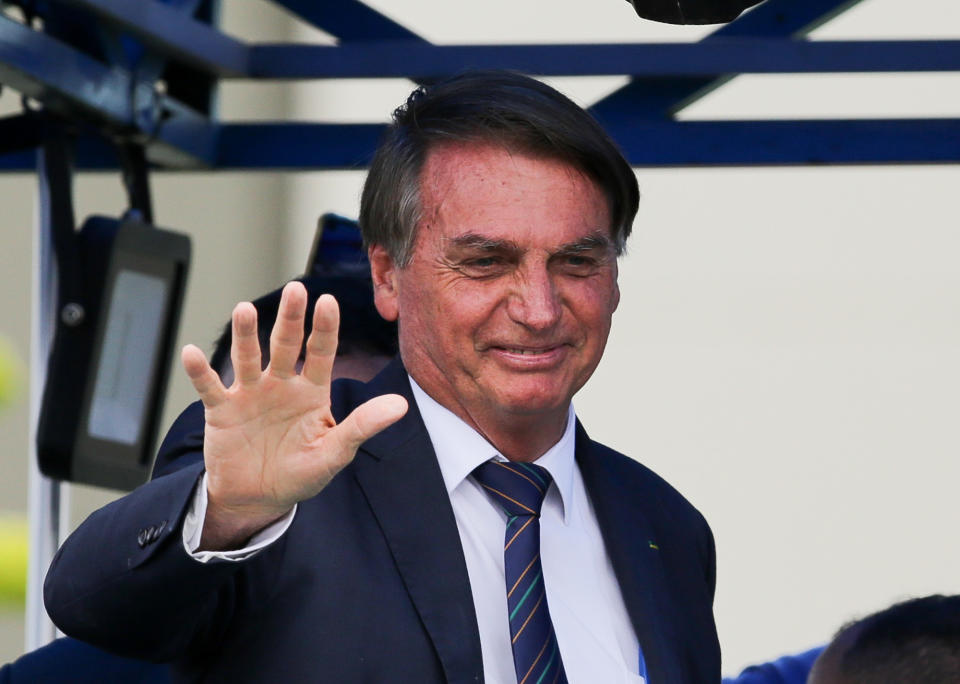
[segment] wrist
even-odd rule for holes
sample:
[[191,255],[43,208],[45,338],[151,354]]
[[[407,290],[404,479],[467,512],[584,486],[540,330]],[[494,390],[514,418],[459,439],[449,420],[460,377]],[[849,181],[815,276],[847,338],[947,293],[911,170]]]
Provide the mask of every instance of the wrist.
[[256,505],[231,506],[219,503],[208,488],[207,507],[204,518],[199,551],[222,551],[243,548],[251,537],[289,513],[293,507],[279,507]]

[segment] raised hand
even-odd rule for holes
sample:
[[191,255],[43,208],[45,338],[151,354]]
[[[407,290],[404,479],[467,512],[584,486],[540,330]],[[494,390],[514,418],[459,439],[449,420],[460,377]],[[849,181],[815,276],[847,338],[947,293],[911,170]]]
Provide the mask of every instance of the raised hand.
[[299,374],[295,370],[301,347],[307,296],[302,283],[292,281],[284,288],[270,342],[270,364],[262,371],[255,307],[247,301],[236,306],[232,315],[232,358],[235,380],[227,389],[197,346],[187,345],[182,352],[182,363],[205,407],[204,459],[208,476],[208,505],[200,549],[239,548],[255,533],[286,513],[298,502],[316,495],[352,460],[359,445],[403,416],[408,408],[405,400],[396,394],[377,397],[356,408],[342,423],[336,425],[330,410],[330,378],[337,345],[339,310],[333,296],[323,294],[316,303],[303,369]]

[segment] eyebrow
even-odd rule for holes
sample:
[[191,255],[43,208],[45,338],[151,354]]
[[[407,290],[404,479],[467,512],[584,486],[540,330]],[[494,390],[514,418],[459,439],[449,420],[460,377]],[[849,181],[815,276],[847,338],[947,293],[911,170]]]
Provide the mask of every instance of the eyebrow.
[[562,245],[556,252],[558,254],[569,254],[609,248],[612,244],[610,238],[602,232],[597,231],[576,241]]
[[520,247],[514,241],[490,238],[474,233],[470,233],[451,238],[450,242],[457,247],[481,250],[482,251],[512,251],[517,252],[521,251]]
[[[456,247],[475,249],[483,251],[507,251],[518,252],[522,251],[520,247],[515,241],[491,238],[475,233],[468,233],[453,238],[449,241]],[[612,244],[611,239],[600,230],[575,241],[561,245],[554,253],[561,254],[581,253],[598,249],[609,248]]]

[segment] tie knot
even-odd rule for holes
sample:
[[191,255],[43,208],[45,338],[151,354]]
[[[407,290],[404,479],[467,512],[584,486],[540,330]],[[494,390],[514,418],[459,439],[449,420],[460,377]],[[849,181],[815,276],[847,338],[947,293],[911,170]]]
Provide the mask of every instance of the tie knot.
[[508,516],[539,516],[545,494],[552,478],[546,469],[532,464],[515,462],[505,462],[490,460],[477,467],[473,472],[474,477],[496,504],[503,508]]

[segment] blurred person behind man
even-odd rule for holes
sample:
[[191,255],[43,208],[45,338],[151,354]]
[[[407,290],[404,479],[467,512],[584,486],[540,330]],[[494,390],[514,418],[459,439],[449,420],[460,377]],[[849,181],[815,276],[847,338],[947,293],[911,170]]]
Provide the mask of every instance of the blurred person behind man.
[[[311,275],[295,279],[304,285],[307,293],[307,310],[312,311],[317,299],[323,294],[332,294],[339,304],[341,315],[337,352],[332,372],[332,379],[349,378],[366,382],[373,378],[397,354],[397,324],[380,317],[373,305],[372,286],[368,270],[365,275]],[[281,287],[258,298],[252,302],[257,312],[257,333],[262,349],[262,367],[266,368],[270,361],[269,336],[276,319],[282,292]],[[218,373],[226,386],[233,382],[233,369],[230,357],[232,338],[232,326],[229,320],[215,344],[210,364]],[[305,332],[298,363],[298,371],[303,362],[306,340],[309,334],[310,318],[305,320]]]
[[843,627],[815,662],[806,684],[960,684],[960,595],[950,596],[935,595],[905,601]]

